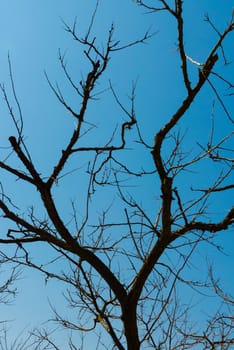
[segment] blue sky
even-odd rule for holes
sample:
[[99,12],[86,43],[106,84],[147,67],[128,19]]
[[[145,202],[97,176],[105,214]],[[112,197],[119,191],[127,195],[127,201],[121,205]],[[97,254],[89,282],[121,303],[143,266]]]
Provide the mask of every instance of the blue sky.
[[[70,103],[77,104],[75,98],[64,79],[58,60],[58,49],[66,53],[68,65],[73,77],[79,82],[83,73],[87,73],[88,66],[80,48],[64,30],[61,19],[70,24],[77,18],[77,29],[84,34],[96,1],[72,0],[68,2],[63,0],[43,0],[39,1],[25,0],[0,0],[0,82],[4,82],[10,94],[10,88],[7,55],[10,53],[16,88],[24,116],[25,136],[33,157],[42,173],[48,175],[53,160],[59,156],[59,146],[64,145],[74,122],[59,104],[48,85],[44,74],[45,70],[52,82],[58,81]],[[181,76],[176,48],[176,34],[173,22],[167,14],[147,14],[131,0],[101,0],[94,26],[94,30],[98,42],[104,42],[112,21],[115,26],[115,37],[123,45],[138,38],[148,29],[155,34],[147,44],[137,46],[114,54],[109,67],[102,79],[100,89],[105,91],[97,102],[91,103],[88,111],[90,116],[95,115],[95,121],[102,131],[98,143],[108,136],[109,128],[125,120],[125,116],[115,104],[113,97],[108,89],[110,79],[121,100],[127,104],[132,82],[137,80],[136,101],[136,113],[143,135],[148,143],[152,144],[155,133],[176,109],[183,99],[184,93],[181,82]],[[26,270],[18,284],[20,293],[13,305],[9,308],[2,307],[1,318],[16,319],[12,326],[16,333],[26,326],[38,325],[49,317],[48,299],[59,305],[62,299],[56,288],[56,284],[45,285],[44,279],[40,274]],[[208,12],[221,31],[230,18],[230,14],[234,1],[197,0],[193,2],[185,1],[185,10],[187,21],[185,25],[186,32],[185,41],[187,54],[195,60],[203,62],[216,39],[216,35],[204,21],[204,14]],[[193,105],[189,113],[194,127],[185,139],[185,147],[193,152],[193,144],[199,136],[204,141],[210,129],[210,117],[213,100],[213,94],[209,87],[205,87],[197,102]],[[217,255],[213,249],[207,249],[208,258],[216,261],[215,265],[223,280],[230,288],[231,271],[224,268],[228,264],[232,267],[234,262],[233,249],[233,232],[226,232],[218,237],[218,241],[223,244],[228,255]],[[25,207],[38,202],[37,194],[28,190],[27,186],[18,187],[18,183],[8,182],[7,178],[2,175],[7,187],[13,193],[17,201],[23,200]],[[0,110],[1,122],[0,133],[1,147],[8,146],[8,137],[13,128],[9,120],[8,113],[1,98]],[[154,182],[145,182],[144,188],[138,187],[135,195],[146,205],[154,203],[158,194],[153,191]],[[63,187],[57,189],[57,196],[61,199],[60,210],[68,207],[71,198],[76,196],[69,180],[64,178]],[[184,194],[191,185],[198,187],[200,183],[206,181],[208,186],[207,172],[212,173],[213,168],[207,168],[196,176],[195,183],[191,174],[180,177],[180,183],[184,184]],[[231,199],[220,194],[218,204],[213,205],[212,209],[216,216],[222,215],[231,203]],[[217,138],[230,131],[230,124],[222,118],[217,117]],[[148,170],[152,169],[153,163],[150,155],[144,155],[139,151],[139,158]],[[233,57],[233,35],[227,41],[227,54]],[[234,71],[232,66],[228,66],[225,71],[226,77],[233,76]],[[190,119],[181,124],[185,131],[190,126]],[[134,170],[138,164],[127,154]],[[102,192],[98,197],[101,204],[106,205]],[[218,115],[223,111],[217,102],[215,106]],[[198,69],[191,64],[191,71],[195,75]],[[83,158],[79,166],[85,167],[87,161]],[[229,107],[233,109],[233,102],[227,101]],[[69,210],[64,216],[68,219],[70,214]],[[37,255],[37,248],[33,246],[33,250]],[[41,208],[35,207],[39,214]],[[131,147],[137,147],[133,142]],[[40,249],[40,255],[45,251]]]

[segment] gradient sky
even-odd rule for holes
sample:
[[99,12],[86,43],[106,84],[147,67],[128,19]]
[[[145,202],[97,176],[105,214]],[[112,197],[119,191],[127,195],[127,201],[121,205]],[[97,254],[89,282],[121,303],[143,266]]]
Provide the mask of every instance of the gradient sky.
[[[52,160],[58,156],[58,146],[65,143],[67,136],[73,125],[72,117],[66,113],[56,100],[45,79],[44,70],[53,82],[58,80],[71,102],[76,103],[64,80],[58,60],[58,49],[66,53],[67,61],[73,76],[78,83],[88,67],[81,50],[74,41],[64,30],[62,20],[70,24],[77,18],[77,29],[84,34],[96,2],[92,0],[66,0],[0,0],[0,82],[4,83],[10,94],[9,74],[7,60],[8,53],[10,54],[14,75],[15,85],[25,119],[25,135],[33,157],[43,173],[48,173]],[[100,43],[104,42],[112,21],[115,27],[115,39],[120,41],[123,45],[142,36],[147,29],[156,35],[146,44],[130,48],[126,51],[116,52],[111,59],[110,65],[102,80],[102,89],[107,89],[109,78],[123,101],[127,104],[132,82],[137,80],[136,101],[137,117],[146,141],[151,145],[155,133],[176,109],[183,99],[183,92],[176,48],[176,32],[173,22],[167,14],[147,14],[131,0],[101,0],[94,26],[97,39]],[[37,326],[48,319],[51,314],[48,304],[48,299],[56,305],[60,305],[62,300],[55,283],[45,285],[44,278],[38,273],[28,270],[23,272],[18,285],[20,293],[11,307],[0,306],[1,319],[15,320],[12,324],[13,333],[17,333],[25,327]],[[204,0],[188,1],[184,2],[187,21],[185,25],[186,34],[185,39],[187,54],[196,61],[203,62],[216,39],[216,35],[204,20],[204,15],[208,12],[221,31],[229,20],[234,1]],[[185,147],[192,148],[191,144],[199,137],[204,141],[210,129],[210,118],[205,119],[203,115],[210,114],[212,109],[213,95],[209,88],[205,87],[198,103],[193,106],[190,111],[193,122],[193,130],[185,141]],[[233,239],[233,232],[226,232],[218,237],[218,242],[224,246],[227,255],[216,255],[215,251],[207,249],[208,259],[213,259],[217,270],[226,286],[232,287],[233,275],[232,269],[226,269],[227,264],[234,268]],[[89,113],[96,113],[98,125],[102,126],[111,118],[116,122],[116,114],[122,122],[126,116],[115,107],[110,91],[106,91],[97,103],[91,103]],[[1,125],[0,130],[1,147],[8,146],[8,137],[13,130],[2,98],[0,108]],[[19,201],[23,194],[26,205],[31,203],[33,193],[23,189],[19,191],[16,183],[11,190]],[[213,208],[219,217],[230,205],[232,199],[228,200],[220,195],[218,204]],[[211,173],[213,169],[206,169],[204,173],[199,175],[194,183],[185,178],[185,187],[196,186],[207,180],[207,173]],[[143,202],[152,202],[155,195],[151,193],[152,183],[147,183],[148,192],[138,189],[137,196],[142,197]],[[216,123],[218,132],[217,137],[230,131],[230,124],[218,117]],[[60,194],[65,209],[70,198],[63,197],[66,191],[73,196],[69,182],[64,181],[64,192]],[[233,35],[227,41],[227,52],[233,60],[234,42]],[[152,169],[152,158],[141,159],[147,169]],[[234,66],[226,67],[226,77],[234,76]],[[109,130],[104,128],[101,138],[105,138]],[[197,68],[191,64],[191,72],[197,73]],[[186,130],[190,121],[185,120],[183,126]],[[216,103],[217,115],[221,110],[220,106]],[[233,107],[233,102],[227,101],[228,107]]]

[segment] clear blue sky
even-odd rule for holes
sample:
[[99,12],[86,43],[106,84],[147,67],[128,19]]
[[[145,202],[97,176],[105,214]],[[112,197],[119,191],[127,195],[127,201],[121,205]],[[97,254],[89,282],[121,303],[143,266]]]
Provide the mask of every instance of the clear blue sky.
[[[69,101],[75,104],[75,99],[64,80],[58,61],[58,49],[66,53],[68,65],[74,78],[79,82],[82,75],[86,73],[88,67],[80,49],[64,30],[61,18],[71,25],[77,16],[77,29],[84,34],[96,1],[90,0],[72,0],[68,2],[64,0],[43,0],[39,1],[25,0],[0,0],[0,82],[4,82],[6,87],[10,93],[9,75],[7,61],[8,51],[10,54],[16,87],[25,120],[25,136],[33,157],[42,173],[46,176],[51,168],[52,161],[59,156],[58,147],[65,144],[67,137],[73,126],[73,120],[57,102],[46,81],[43,71],[47,72],[52,82],[58,81]],[[148,143],[152,144],[155,133],[175,110],[184,98],[176,48],[176,34],[173,21],[165,14],[146,14],[131,0],[101,0],[94,27],[97,40],[104,42],[111,23],[115,25],[115,38],[125,44],[140,37],[148,29],[156,34],[148,43],[113,54],[109,68],[102,79],[100,90],[108,88],[109,78],[123,101],[127,103],[132,81],[137,81],[136,100],[136,112],[142,132]],[[1,306],[1,319],[15,319],[12,328],[16,334],[25,326],[36,326],[49,318],[51,313],[48,304],[48,299],[56,305],[60,305],[62,298],[54,283],[45,286],[43,276],[33,271],[23,271],[22,277],[18,284],[20,293],[13,305],[8,308]],[[199,62],[203,62],[216,39],[216,35],[204,21],[204,14],[208,12],[221,31],[229,19],[234,1],[197,0],[185,2],[187,20],[185,24],[186,34],[185,39],[187,54]],[[207,86],[198,101],[192,108],[190,117],[194,126],[185,141],[186,148],[193,150],[192,144],[199,136],[204,141],[210,128],[210,114],[213,96],[211,91]],[[99,142],[107,136],[109,129],[102,127],[111,120],[113,127],[117,120],[123,121],[125,116],[115,105],[110,91],[106,91],[97,102],[91,104],[89,114],[96,113],[95,121],[103,130]],[[226,232],[220,235],[219,241],[225,248],[228,256],[215,255],[215,251],[207,249],[208,259],[214,259],[218,273],[222,273],[223,283],[230,286],[230,282],[233,278],[233,272],[225,267],[228,261],[229,266],[234,267],[233,242],[233,232]],[[0,147],[8,146],[8,137],[13,129],[8,117],[8,113],[1,98],[0,111],[1,122],[0,133]],[[37,203],[36,195],[25,188],[20,189],[17,183],[8,183],[4,177],[6,183],[19,201],[23,200],[25,207],[30,206],[32,199]],[[76,195],[68,180],[64,179],[63,190],[58,189],[58,195],[61,199],[61,210],[66,209],[71,198]],[[184,194],[190,186],[199,187],[200,183],[205,181],[209,184],[207,176],[213,170],[207,168],[203,173],[199,174],[194,184],[192,175],[181,179],[184,183]],[[157,194],[152,191],[153,183],[149,182],[142,188],[137,189],[136,194],[145,203],[153,203]],[[226,199],[220,195],[220,202],[213,206],[212,210],[217,216],[222,215],[231,203],[232,198]],[[229,130],[230,126],[225,120],[217,118],[217,137],[223,135]],[[140,159],[147,170],[152,169],[153,164],[150,156]],[[227,42],[228,54],[232,54],[234,50],[233,37]],[[226,69],[227,77],[234,76],[233,66]],[[186,130],[189,124],[185,119],[183,126]],[[134,170],[136,159],[130,159]],[[222,111],[216,103],[217,113]],[[196,72],[196,68],[191,65],[191,71]],[[39,254],[44,254],[44,250],[39,249]],[[64,217],[69,218],[69,210]],[[37,248],[33,247],[37,255]]]

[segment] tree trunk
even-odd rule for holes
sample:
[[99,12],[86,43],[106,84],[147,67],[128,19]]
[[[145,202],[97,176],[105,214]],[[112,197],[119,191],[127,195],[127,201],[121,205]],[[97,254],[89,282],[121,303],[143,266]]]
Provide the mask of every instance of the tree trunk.
[[126,307],[124,308],[122,318],[124,325],[126,341],[127,341],[127,349],[130,350],[139,350],[140,348],[140,343],[139,339],[137,323],[136,310],[136,305],[128,305],[131,303],[127,303]]

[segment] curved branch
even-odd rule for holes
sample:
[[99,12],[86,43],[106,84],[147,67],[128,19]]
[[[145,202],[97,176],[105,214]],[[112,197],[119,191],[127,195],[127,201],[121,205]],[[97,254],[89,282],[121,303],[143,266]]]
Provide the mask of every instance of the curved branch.
[[211,233],[215,233],[223,230],[227,230],[230,226],[234,224],[234,206],[233,206],[223,220],[218,223],[213,223],[195,222],[191,222],[186,225],[180,229],[172,233],[172,241],[179,237],[180,237],[188,233],[196,230],[201,231],[206,231]]

